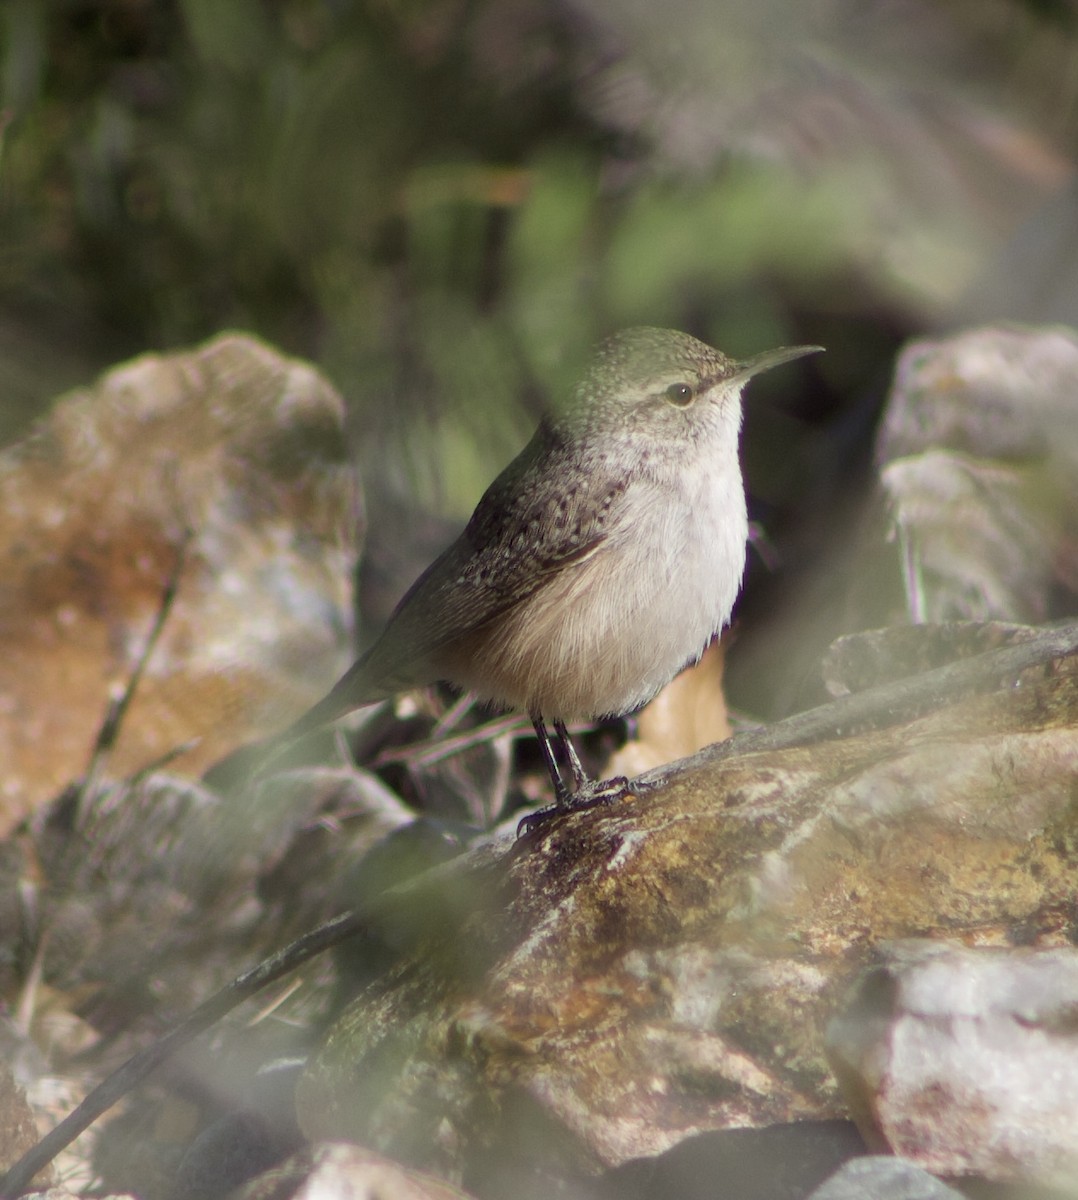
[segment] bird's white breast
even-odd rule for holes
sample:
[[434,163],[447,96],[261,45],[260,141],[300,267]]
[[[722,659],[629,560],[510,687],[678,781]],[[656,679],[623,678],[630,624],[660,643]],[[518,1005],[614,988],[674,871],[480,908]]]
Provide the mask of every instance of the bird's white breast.
[[728,620],[742,580],[747,532],[746,506],[736,448],[731,452],[695,458],[693,467],[673,462],[662,472],[643,473],[629,486],[607,539],[588,558],[561,573],[519,607],[494,640],[484,647],[467,683],[490,699],[551,718],[585,718],[631,711],[646,702],[688,662],[695,659]]

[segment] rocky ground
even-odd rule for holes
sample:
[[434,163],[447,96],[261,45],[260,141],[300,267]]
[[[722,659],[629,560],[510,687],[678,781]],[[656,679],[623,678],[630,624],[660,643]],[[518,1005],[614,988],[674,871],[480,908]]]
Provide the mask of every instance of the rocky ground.
[[184,354],[134,361],[58,405],[47,423],[0,457],[2,859],[0,981],[5,1002],[0,1163],[9,1166],[99,1081],[256,961],[344,911],[350,936],[278,977],[164,1062],[48,1167],[58,1194],[103,1189],[146,1197],[245,1195],[532,1196],[944,1197],[975,1182],[987,1195],[1078,1195],[1078,1058],[1075,1054],[1078,713],[1077,337],[1065,331],[984,328],[909,347],[899,363],[878,444],[879,521],[866,521],[859,586],[888,555],[906,616],[883,631],[850,627],[821,666],[821,702],[776,723],[726,734],[721,652],[710,655],[631,727],[581,731],[592,768],[645,773],[646,793],[544,823],[517,838],[517,820],[546,798],[541,763],[520,719],[480,713],[437,692],[366,712],[261,774],[243,747],[304,707],[347,661],[353,609],[344,583],[361,554],[361,495],[342,448],[340,401],[316,372],[252,339],[228,336]]

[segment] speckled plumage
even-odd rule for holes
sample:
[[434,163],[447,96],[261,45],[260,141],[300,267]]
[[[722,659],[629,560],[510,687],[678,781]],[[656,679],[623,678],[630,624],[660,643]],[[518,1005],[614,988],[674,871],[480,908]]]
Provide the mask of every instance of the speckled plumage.
[[550,721],[628,712],[644,703],[686,663],[695,660],[728,619],[742,578],[748,523],[738,453],[742,386],[753,373],[815,349],[781,350],[740,364],[685,333],[638,327],[602,342],[576,389],[545,417],[529,444],[489,487],[460,537],[421,575],[399,604],[381,636],[327,696],[286,733],[291,737],[402,690],[441,679],[475,691],[479,697]]

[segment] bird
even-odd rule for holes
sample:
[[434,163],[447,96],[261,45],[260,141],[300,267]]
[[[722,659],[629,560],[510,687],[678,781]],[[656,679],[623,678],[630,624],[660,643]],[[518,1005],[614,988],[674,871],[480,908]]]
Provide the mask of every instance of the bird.
[[[630,786],[630,782],[589,780],[566,728],[570,722],[625,715],[643,706],[681,669],[696,660],[729,620],[744,572],[749,520],[739,456],[743,387],[760,372],[823,349],[817,346],[782,347],[739,362],[684,332],[637,326],[612,335],[597,346],[575,387],[548,406],[531,440],[486,490],[462,533],[410,586],[376,640],[321,699],[274,740],[286,746],[354,710],[438,680],[473,693],[479,701],[530,716],[554,790],[553,812],[586,806]],[[568,767],[568,783],[559,767],[555,739]]]

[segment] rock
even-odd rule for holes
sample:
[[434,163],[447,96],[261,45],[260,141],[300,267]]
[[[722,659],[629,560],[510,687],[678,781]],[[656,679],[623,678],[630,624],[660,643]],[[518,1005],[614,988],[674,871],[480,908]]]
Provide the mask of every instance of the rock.
[[[37,1130],[33,1114],[24,1090],[5,1061],[0,1061],[0,1173],[6,1170],[33,1146],[37,1140]],[[52,1169],[45,1169],[35,1178],[43,1187],[52,1181],[53,1175]]]
[[464,1192],[436,1178],[413,1171],[357,1146],[328,1143],[311,1147],[278,1167],[248,1184],[237,1195],[235,1200],[469,1200]]
[[[871,962],[879,941],[918,934],[1000,943],[1016,940],[1066,943],[1072,935],[1073,882],[1078,864],[1078,818],[1072,796],[1078,761],[1078,641],[1074,627],[852,697],[789,722],[801,742],[782,742],[782,726],[734,738],[662,773],[654,792],[552,821],[519,843],[490,845],[382,898],[373,916],[408,953],[397,969],[359,995],[334,1027],[298,1089],[301,1124],[310,1138],[353,1139],[391,1156],[456,1177],[471,1155],[515,1134],[511,1152],[525,1172],[531,1156],[606,1167],[657,1154],[705,1130],[841,1117],[845,1109],[825,1056],[823,1030],[854,976]],[[966,695],[939,686],[940,678],[980,680]],[[1037,645],[1051,647],[1052,671],[1030,665]],[[911,694],[928,708],[904,715]]]
[[[137,1024],[136,1014],[152,1012],[159,1026],[178,1019],[244,967],[372,892],[456,851],[451,841],[434,836],[390,791],[361,769],[294,769],[264,780],[261,786],[220,797],[200,784],[156,774],[82,795],[79,810],[69,796],[41,809],[35,845],[10,878],[0,877],[0,920],[9,912],[17,919],[3,927],[5,955],[0,982],[20,983],[19,967],[36,959],[48,985],[76,998],[80,1019],[110,1037]],[[87,1047],[65,1045],[56,1029],[49,1030],[48,1045],[72,1054]],[[217,1055],[204,1069],[236,1072]]]
[[917,940],[897,943],[883,950],[883,962],[863,975],[845,1009],[829,1027],[828,1044],[837,1075],[866,1140],[938,1174],[980,1176],[996,1181],[1073,1187],[1078,1179],[1078,1039],[1075,1035],[1075,1014],[1078,1003],[1078,951],[1071,946],[1042,949],[969,946]]
[[879,460],[885,463],[940,447],[979,459],[1015,462],[1056,459],[1078,462],[1078,436],[1073,425],[1076,403],[1073,386],[1078,375],[1078,333],[1063,327],[1030,328],[1002,325],[967,330],[946,338],[913,342],[901,354],[879,436]]
[[[733,1129],[705,1133],[689,1138],[657,1158],[637,1160],[604,1176],[599,1197],[617,1197],[621,1200],[665,1200],[668,1196],[683,1200],[717,1200],[717,1196],[740,1200],[803,1200],[808,1190],[829,1177],[852,1156],[865,1154],[864,1143],[850,1121],[803,1121],[757,1129]],[[721,1179],[721,1192],[716,1187],[716,1181]]]
[[1049,525],[1050,513],[1030,511],[1036,496],[1036,480],[1029,471],[973,459],[944,450],[932,450],[911,458],[897,460],[881,470],[881,480],[890,504],[908,566],[906,572],[909,613],[914,621],[990,620],[1039,621],[1046,619],[1056,547],[1063,541],[1062,505]]
[[996,647],[1030,639],[1037,634],[1033,627],[996,622],[957,622],[896,626],[846,635],[832,643],[822,661],[821,672],[829,695],[840,696],[860,691],[875,684],[919,674],[949,662],[979,654]]
[[346,456],[341,399],[315,370],[247,336],[229,334],[188,352],[141,358],[111,371],[89,388],[60,398],[48,419],[25,440],[0,454],[0,825],[0,833],[85,770],[106,709],[134,672],[171,580],[176,596],[108,761],[109,774],[120,777],[193,742],[171,769],[193,775],[246,739],[271,731],[316,698],[345,662],[351,624],[350,587],[361,524],[357,485]]
[[725,654],[723,643],[717,640],[705,652],[698,662],[679,673],[640,711],[635,720],[635,736],[611,756],[607,769],[608,776],[636,776],[644,771],[688,755],[708,745],[729,738],[731,731],[722,684]]
[[946,1185],[932,1175],[911,1163],[883,1155],[858,1158],[847,1163],[825,1182],[810,1193],[806,1200],[964,1200],[962,1193]]
[[941,340],[912,343],[901,355],[879,436],[880,474],[904,551],[909,612],[915,621],[983,620],[1042,621],[1053,615],[1050,604],[1054,589],[1070,595],[1058,611],[1072,613],[1078,588],[1078,335],[1069,330],[986,327]]
[[276,1131],[252,1114],[239,1112],[220,1118],[196,1137],[180,1161],[172,1187],[173,1193],[188,1200],[221,1200],[235,1189],[277,1165],[295,1146],[290,1146],[282,1152],[280,1138]]

